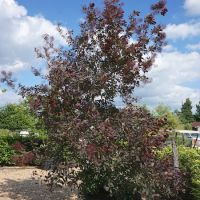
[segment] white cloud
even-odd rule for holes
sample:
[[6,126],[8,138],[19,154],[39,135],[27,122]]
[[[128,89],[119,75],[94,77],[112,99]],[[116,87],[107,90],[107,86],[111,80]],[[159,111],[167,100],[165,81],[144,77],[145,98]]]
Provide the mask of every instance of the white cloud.
[[198,44],[189,44],[185,47],[187,47],[187,49],[194,50],[200,50],[200,43],[196,43]]
[[198,0],[185,0],[184,7],[186,10],[186,12],[190,15],[200,15],[200,1]]
[[0,107],[4,106],[6,104],[20,102],[22,99],[20,96],[15,93],[11,91],[8,91],[4,93],[0,91]]
[[13,63],[1,64],[0,65],[0,71],[7,69],[5,70],[8,71],[12,71],[17,72],[23,70],[23,69],[26,64],[27,63],[23,63],[23,62],[19,60],[15,60]]
[[27,13],[26,9],[22,6],[18,5],[17,2],[16,2],[12,0],[0,0],[0,18],[14,18],[12,17],[17,18],[19,18],[23,16],[27,15]]
[[159,55],[156,60],[155,66],[149,74],[152,79],[152,83],[148,84],[144,86],[146,87],[137,89],[136,94],[141,98],[141,102],[154,107],[160,103],[163,103],[172,107],[173,109],[180,108],[181,104],[185,99],[189,97],[192,101],[195,106],[200,99],[200,89],[191,88],[186,86],[189,81],[195,81],[200,79],[200,72],[199,68],[200,58],[200,53],[195,52],[185,53],[175,51],[173,52],[165,52]]
[[197,36],[200,36],[200,23],[198,22],[188,22],[190,23],[174,24],[168,24],[165,30],[166,34],[168,39],[174,39],[172,40],[181,39],[185,39]]
[[[57,44],[63,44],[64,42],[62,38],[59,34],[56,29],[56,25],[42,16],[29,16],[27,11],[25,7],[18,5],[17,1],[11,0],[0,0],[0,31],[1,29],[0,38],[0,70],[6,70],[11,71],[14,73],[27,69],[31,66],[35,66],[37,61],[34,50],[35,47],[39,47],[43,45],[42,35],[48,34],[54,37]],[[13,96],[9,97],[10,92],[6,94],[0,94],[0,100],[1,104],[8,102],[13,102],[19,99]],[[64,30],[67,31],[67,29]]]
[[165,46],[164,45],[163,51],[166,52],[176,51],[177,50],[176,47],[173,46],[169,44]]
[[0,68],[7,66],[10,66],[9,69],[15,72],[15,69],[20,70],[17,65],[17,69],[15,63],[20,63],[24,65],[21,69],[32,65],[35,61],[35,57],[34,48],[41,46],[43,41],[42,39],[42,35],[47,33],[48,34],[54,36],[57,43],[62,43],[64,42],[57,31],[56,27],[53,23],[41,16],[28,16],[27,11],[23,6],[19,6],[16,1],[12,0],[0,0],[0,28],[1,32],[0,37]]

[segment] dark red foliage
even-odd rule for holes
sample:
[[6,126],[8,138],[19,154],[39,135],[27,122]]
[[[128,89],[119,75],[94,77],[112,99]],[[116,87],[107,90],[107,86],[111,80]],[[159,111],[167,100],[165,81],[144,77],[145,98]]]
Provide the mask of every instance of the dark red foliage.
[[15,142],[12,146],[12,147],[15,151],[20,152],[25,151],[25,145],[24,145],[20,142],[19,141]]
[[0,82],[6,83],[9,87],[14,88],[15,87],[13,78],[12,77],[12,72],[7,72],[3,70],[2,72],[1,70],[1,75]]
[[34,153],[32,152],[24,152],[19,155],[14,155],[12,158],[13,163],[18,166],[20,166],[33,165],[34,161],[36,158]]
[[[151,11],[144,17],[137,11],[133,11],[128,20],[125,19],[122,3],[118,0],[104,0],[104,8],[100,11],[96,7],[94,2],[82,8],[86,16],[85,21],[80,24],[81,31],[79,36],[73,36],[72,31],[65,34],[59,25],[58,30],[63,38],[67,41],[68,47],[64,49],[55,47],[53,38],[48,35],[44,35],[45,45],[42,49],[36,49],[37,56],[47,61],[48,74],[43,75],[37,70],[32,71],[46,81],[42,84],[31,87],[20,86],[20,95],[30,98],[30,103],[36,114],[42,118],[47,128],[49,139],[56,146],[50,146],[49,155],[54,161],[54,171],[59,180],[70,180],[70,185],[77,184],[77,180],[86,181],[78,187],[83,190],[88,179],[89,173],[94,172],[94,179],[100,180],[100,186],[119,199],[124,199],[119,196],[129,192],[133,194],[138,194],[152,200],[156,195],[160,200],[169,197],[175,199],[182,190],[183,183],[180,171],[174,169],[172,159],[158,160],[155,152],[162,148],[167,137],[166,131],[162,127],[166,121],[153,118],[146,110],[134,106],[134,92],[135,88],[148,81],[147,73],[153,65],[155,57],[165,44],[165,38],[164,27],[157,23],[157,15],[165,15],[167,11],[166,5],[164,0],[159,1],[151,7]],[[113,102],[116,96],[121,97],[126,107],[120,110]],[[70,172],[73,166],[79,166],[79,171],[75,173]],[[66,148],[70,152],[67,158],[65,153]],[[55,179],[50,176],[50,180],[54,181]]]
[[18,166],[22,166],[35,164],[34,163],[34,162],[36,158],[35,154],[31,151],[27,151],[25,145],[18,141],[16,142],[12,145],[12,147],[15,151],[15,155],[12,158],[13,163]]

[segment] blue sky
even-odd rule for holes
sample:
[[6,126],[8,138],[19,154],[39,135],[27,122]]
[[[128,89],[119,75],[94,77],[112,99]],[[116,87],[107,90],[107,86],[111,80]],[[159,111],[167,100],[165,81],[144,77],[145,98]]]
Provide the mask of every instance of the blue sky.
[[[36,0],[32,1],[22,0],[18,0],[17,2],[22,5],[26,7],[28,11],[28,14],[33,16],[36,15],[40,14],[46,18],[47,19],[55,23],[59,22],[68,27],[78,32],[79,28],[78,25],[80,18],[84,17],[81,11],[81,9],[82,5],[86,4],[91,1],[89,0],[78,0],[74,1],[60,0],[50,0],[52,1],[46,0]],[[171,22],[169,23],[177,23],[181,22],[184,18],[187,20],[187,17],[184,12],[183,7],[183,0],[176,0],[174,1],[170,0],[168,3],[168,8],[170,12],[167,17],[161,19],[164,24]],[[145,13],[149,12],[150,5],[156,2],[156,0],[148,0],[148,4],[146,0],[123,0],[126,13],[127,14],[132,13],[130,12],[134,9],[139,10]],[[95,4],[99,6],[97,7],[102,7],[102,0],[94,0]]]
[[[154,107],[161,103],[168,105],[173,109],[179,109],[183,101],[189,96],[195,105],[200,99],[200,0],[168,0],[168,7],[169,13],[158,20],[166,26],[165,31],[167,35],[167,40],[168,44],[162,53],[158,55],[154,66],[149,74],[152,79],[151,83],[141,88],[137,89],[136,94],[139,98],[141,103],[146,104],[150,107]],[[36,66],[41,65],[41,61],[36,59],[34,53],[34,47],[42,46],[42,34],[47,33],[54,36],[58,44],[64,44],[55,29],[57,23],[61,23],[65,29],[73,29],[75,33],[79,33],[79,22],[84,17],[81,11],[81,6],[88,3],[90,0],[77,0],[73,1],[65,0],[34,0],[30,1],[26,0],[0,0],[0,27],[1,31],[0,38],[0,69],[5,69],[13,72],[18,80],[29,85],[38,81],[30,74],[30,66]],[[127,14],[134,10],[141,10],[144,14],[147,13],[151,4],[156,2],[156,0],[124,0],[124,7]],[[17,102],[20,98],[11,91],[6,93],[0,93],[0,106],[10,103]],[[93,1],[100,7],[102,6],[102,0]],[[116,102],[120,105],[120,101]]]

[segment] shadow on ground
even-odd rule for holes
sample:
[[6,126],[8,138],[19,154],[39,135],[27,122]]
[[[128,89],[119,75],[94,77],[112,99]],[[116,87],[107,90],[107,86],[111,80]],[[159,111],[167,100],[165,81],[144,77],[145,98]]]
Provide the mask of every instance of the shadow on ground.
[[0,184],[0,200],[49,200],[47,199],[56,200],[73,200],[77,199],[76,197],[71,194],[70,196],[70,190],[66,190],[58,188],[56,188],[53,192],[49,191],[49,190],[46,185],[42,184],[41,184],[36,180],[22,180],[16,181],[8,178],[4,180],[4,184]]
[[[52,192],[49,189],[46,184],[42,181],[45,175],[46,175],[46,171],[35,168],[28,169],[28,168],[16,168],[10,167],[12,168],[0,168],[0,200],[82,200],[114,200],[111,198],[107,198],[107,195],[102,192],[95,196],[88,196],[84,198],[79,198],[68,188],[54,188]],[[33,174],[37,174],[34,177]],[[35,172],[37,173],[32,173]]]

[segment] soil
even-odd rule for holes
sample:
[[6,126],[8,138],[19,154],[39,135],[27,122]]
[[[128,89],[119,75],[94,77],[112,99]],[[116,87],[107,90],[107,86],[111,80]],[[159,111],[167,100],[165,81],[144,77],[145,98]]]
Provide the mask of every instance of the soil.
[[52,200],[78,200],[78,196],[71,192],[69,188],[56,188],[51,192],[47,186],[45,184],[43,180],[40,176],[33,176],[33,171],[37,171],[37,174],[45,175],[45,171],[32,167],[25,167],[27,168],[19,167],[0,167],[0,200]]

